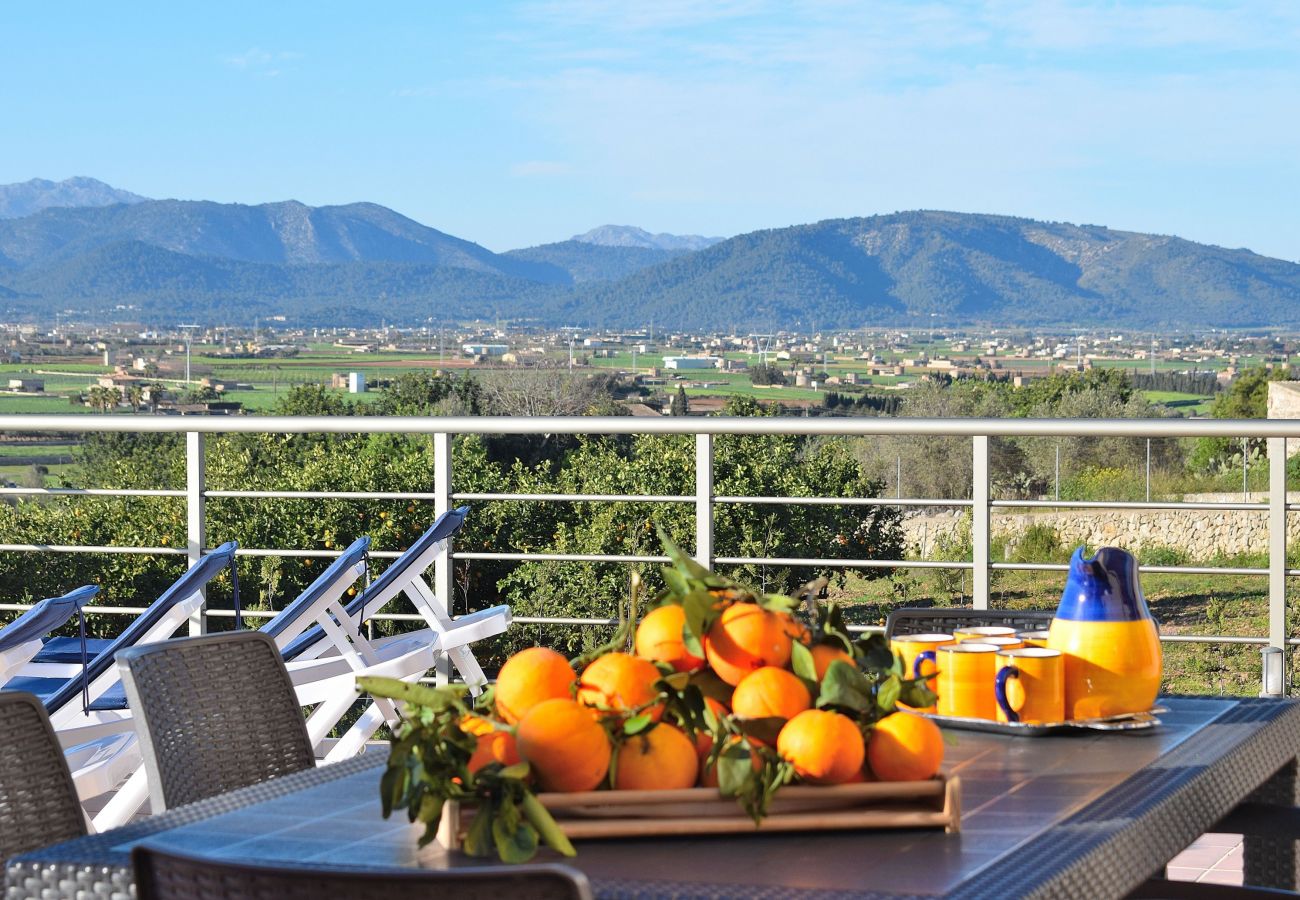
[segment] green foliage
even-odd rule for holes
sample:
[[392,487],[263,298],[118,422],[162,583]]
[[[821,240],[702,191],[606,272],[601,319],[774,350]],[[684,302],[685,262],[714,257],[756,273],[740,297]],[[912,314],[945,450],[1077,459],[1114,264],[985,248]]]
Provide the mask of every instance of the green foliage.
[[1060,537],[1056,529],[1048,525],[1036,523],[1028,526],[1019,536],[1007,561],[1018,563],[1035,563],[1065,561],[1068,557],[1068,552],[1062,547]]
[[677,390],[673,397],[670,407],[670,414],[673,416],[684,416],[689,414],[689,401],[683,386],[679,385]]
[[1189,553],[1185,549],[1161,545],[1149,545],[1141,548],[1137,555],[1141,566],[1182,566],[1191,562]]
[[760,363],[749,369],[751,383],[755,385],[786,385],[788,381],[787,377],[777,366]]

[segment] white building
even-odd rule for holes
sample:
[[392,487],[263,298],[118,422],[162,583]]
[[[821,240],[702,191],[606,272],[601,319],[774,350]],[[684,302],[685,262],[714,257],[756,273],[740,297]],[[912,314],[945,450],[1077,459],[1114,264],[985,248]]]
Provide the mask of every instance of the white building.
[[366,392],[366,385],[364,373],[358,372],[350,372],[347,379],[348,389],[349,393],[357,394]]
[[707,369],[720,368],[722,361],[720,357],[706,356],[693,356],[689,357],[673,356],[664,356],[664,368],[681,370],[688,369]]

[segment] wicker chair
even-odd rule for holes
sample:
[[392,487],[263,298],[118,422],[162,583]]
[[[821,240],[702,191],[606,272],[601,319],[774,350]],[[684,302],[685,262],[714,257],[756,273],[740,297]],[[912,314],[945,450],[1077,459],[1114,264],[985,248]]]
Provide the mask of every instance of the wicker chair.
[[1026,631],[1047,629],[1055,612],[1039,610],[974,610],[966,608],[900,608],[888,613],[885,629],[886,640],[899,635],[930,633],[951,633],[955,629],[977,626],[1007,626]]
[[67,763],[43,706],[33,694],[15,691],[0,691],[0,803],[0,861],[51,844],[86,835],[87,827]]
[[453,897],[457,900],[588,900],[593,897],[585,875],[571,868],[555,865],[461,868],[443,871],[389,870],[366,872],[319,868],[263,866],[173,854],[140,846],[133,851],[137,900],[328,900],[335,897],[351,900],[385,900],[405,896]]
[[279,651],[270,637],[259,632],[237,632],[173,640],[129,649],[116,656],[140,740],[154,813],[314,766],[314,755],[299,702]]

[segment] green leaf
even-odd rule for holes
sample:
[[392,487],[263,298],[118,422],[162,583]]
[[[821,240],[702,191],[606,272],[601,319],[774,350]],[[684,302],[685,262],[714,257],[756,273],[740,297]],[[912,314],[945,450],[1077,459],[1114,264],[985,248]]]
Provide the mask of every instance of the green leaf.
[[736,719],[736,726],[742,733],[768,745],[775,745],[780,732],[788,720],[780,716]]
[[[683,608],[685,619],[683,635],[696,638],[696,647],[706,634],[709,625],[715,614],[715,598],[705,590],[699,589],[690,591],[683,599]],[[701,648],[700,655],[704,655]]]
[[480,858],[490,856],[494,847],[493,834],[494,810],[489,803],[483,803],[478,809],[472,820],[462,845],[465,852],[471,856]]
[[661,525],[657,524],[656,529],[661,545],[677,569],[689,577],[699,579],[710,577],[710,571],[685,553],[672,539]]
[[754,776],[750,752],[744,744],[738,744],[724,750],[717,760],[716,767],[719,785],[719,791],[722,796],[731,797],[738,796],[745,792],[748,784]]
[[877,705],[879,709],[887,713],[895,712],[897,702],[901,693],[901,680],[895,675],[891,674],[884,682],[879,685],[877,695]]
[[623,725],[623,734],[630,736],[635,735],[640,733],[650,726],[654,721],[652,716],[648,714],[641,714],[633,717],[626,720]]
[[862,652],[866,668],[885,670],[891,669],[895,661],[895,657],[887,640],[880,634],[872,634],[858,641],[859,648]]
[[405,796],[408,772],[405,766],[394,766],[390,760],[390,764],[381,777],[380,791],[383,817],[388,819],[395,808],[400,808],[402,799]]
[[425,707],[436,711],[444,709],[459,702],[460,696],[467,689],[462,686],[452,686],[440,688],[432,688],[424,685],[408,683],[399,679],[379,676],[362,676],[357,678],[358,689],[377,697],[387,698]]
[[537,831],[546,844],[566,857],[576,857],[576,851],[567,837],[554,820],[549,811],[531,792],[525,791],[521,801],[522,811],[529,822]]
[[494,818],[492,825],[492,835],[499,859],[503,862],[511,864],[523,863],[533,858],[538,848],[538,832],[530,823],[521,819],[517,807],[512,803],[502,804],[501,811]]
[[865,712],[874,705],[872,682],[865,674],[855,667],[841,660],[835,660],[829,666],[821,683],[821,689],[816,703],[818,707],[837,706],[861,713]]
[[679,692],[686,688],[690,680],[690,673],[686,672],[672,672],[659,680],[673,691]]
[[500,771],[499,777],[504,778],[521,780],[527,778],[530,772],[530,765],[526,762],[520,762],[504,768]]
[[799,641],[794,641],[792,645],[791,663],[794,674],[803,679],[816,683],[817,679],[815,662],[812,653],[809,648]]
[[677,570],[670,567],[666,566],[661,568],[661,575],[669,591],[678,598],[683,597],[690,592],[690,588],[687,578]]
[[933,706],[937,701],[937,694],[930,690],[927,683],[928,678],[920,678],[916,679],[900,679],[901,689],[898,701],[911,707],[921,709]]
[[692,631],[687,623],[683,623],[682,634],[683,647],[687,653],[698,658],[703,658],[705,654],[702,645],[701,639]]
[[776,594],[763,594],[758,599],[758,605],[765,610],[773,612],[792,613],[799,607],[799,599],[784,595]]

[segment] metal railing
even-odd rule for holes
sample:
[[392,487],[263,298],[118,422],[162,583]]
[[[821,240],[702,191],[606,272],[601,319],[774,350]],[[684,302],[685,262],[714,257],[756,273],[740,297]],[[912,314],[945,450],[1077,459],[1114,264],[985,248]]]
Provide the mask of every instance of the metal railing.
[[[971,572],[973,608],[989,608],[991,574],[999,570],[1065,570],[1060,564],[992,562],[991,511],[1001,508],[1255,511],[1268,513],[1268,567],[1144,566],[1141,571],[1155,573],[1268,576],[1268,636],[1194,635],[1165,636],[1166,641],[1258,645],[1265,648],[1290,648],[1300,643],[1289,635],[1286,611],[1286,580],[1300,571],[1286,567],[1287,514],[1300,506],[1286,502],[1286,440],[1300,437],[1300,421],[1127,419],[1119,420],[1004,419],[692,417],[645,418],[639,417],[183,417],[128,415],[0,415],[0,432],[98,432],[179,433],[186,434],[186,488],[182,490],[0,488],[0,496],[99,496],[184,498],[186,508],[187,548],[74,545],[0,544],[0,551],[186,555],[192,564],[207,549],[206,504],[209,498],[283,499],[432,500],[436,516],[460,501],[634,502],[694,505],[694,555],[703,565],[734,564],[852,568],[958,569]],[[1221,437],[1265,439],[1270,466],[1268,502],[1106,502],[995,500],[990,495],[990,438],[1019,436],[1140,438]],[[965,436],[972,438],[972,497],[956,499],[731,496],[714,494],[713,441],[716,435]],[[693,434],[695,441],[695,490],[677,495],[454,492],[451,443],[456,434],[529,435],[574,434]],[[770,504],[970,508],[972,519],[972,558],[968,561],[745,557],[716,554],[713,511],[716,504]],[[206,486],[205,440],[208,433],[247,433],[427,434],[433,439],[433,492],[258,491],[214,490]],[[667,563],[663,556],[501,552],[447,552],[434,561],[435,591],[450,598],[454,560]],[[332,557],[333,551],[240,548],[240,556]],[[1281,666],[1286,653],[1265,653],[1264,685],[1282,684]],[[515,621],[542,624],[609,624],[605,618],[519,618]],[[232,611],[202,609],[190,624],[192,633],[204,632],[208,617],[230,617]],[[97,607],[96,612],[130,614],[141,611],[131,607]],[[375,551],[374,558],[394,558],[398,553]],[[0,610],[24,609],[21,604],[0,604]],[[415,617],[390,614],[376,618],[403,620]]]

